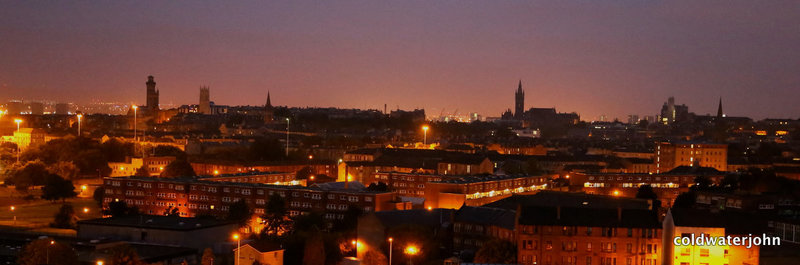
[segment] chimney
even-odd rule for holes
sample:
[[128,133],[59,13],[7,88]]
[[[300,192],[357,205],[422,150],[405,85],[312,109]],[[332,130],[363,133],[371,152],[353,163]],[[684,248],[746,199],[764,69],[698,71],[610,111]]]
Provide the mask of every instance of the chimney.
[[561,206],[557,206],[556,209],[557,210],[556,214],[557,216],[556,215],[557,220],[560,220],[561,214]]

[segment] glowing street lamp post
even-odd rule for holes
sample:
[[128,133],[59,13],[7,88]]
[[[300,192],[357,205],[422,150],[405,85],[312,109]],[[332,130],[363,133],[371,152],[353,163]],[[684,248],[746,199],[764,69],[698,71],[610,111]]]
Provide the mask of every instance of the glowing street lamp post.
[[16,223],[17,218],[15,212],[16,207],[14,206],[10,206],[10,211],[12,212],[13,216],[13,225],[17,224]]
[[78,122],[78,137],[82,136],[81,135],[81,123],[83,115],[80,113],[77,114]]
[[50,265],[49,264],[49,250],[50,246],[54,245],[55,241],[53,240],[52,239],[49,243],[49,244],[46,249],[46,264]]
[[427,145],[427,131],[429,130],[429,126],[425,125],[422,128],[424,132],[424,140],[423,144],[426,145]]
[[[16,123],[17,127],[17,133],[19,133],[20,128],[20,124],[24,121],[21,119],[15,119],[14,122]],[[17,153],[16,162],[19,163],[20,151],[20,145],[19,147],[20,142],[18,140],[17,143]]]
[[404,252],[409,256],[408,261],[409,259],[409,265],[413,265],[413,255],[414,257],[417,253],[418,255],[419,250],[416,246],[412,245],[408,245],[405,249]]
[[237,240],[236,258],[235,263],[234,265],[238,265],[239,264],[240,254],[241,249],[240,248],[240,235],[238,234],[234,234],[233,237],[233,239]]
[[135,141],[138,141],[137,130],[137,112],[138,106],[134,105],[132,107],[134,111],[134,135]]
[[288,159],[289,153],[289,145],[290,125],[290,119],[288,118],[286,118],[287,123],[286,130],[287,128],[286,137],[286,156]]
[[390,247],[389,245],[389,265],[392,265],[392,248],[393,238],[391,237],[388,238],[389,243]]

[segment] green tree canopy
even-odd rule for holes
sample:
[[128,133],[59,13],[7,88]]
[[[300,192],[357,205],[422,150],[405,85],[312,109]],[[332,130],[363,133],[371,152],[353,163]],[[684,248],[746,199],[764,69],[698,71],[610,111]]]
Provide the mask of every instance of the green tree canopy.
[[63,204],[60,208],[54,217],[54,221],[51,224],[52,227],[70,229],[76,229],[77,217],[74,209],[71,204]]

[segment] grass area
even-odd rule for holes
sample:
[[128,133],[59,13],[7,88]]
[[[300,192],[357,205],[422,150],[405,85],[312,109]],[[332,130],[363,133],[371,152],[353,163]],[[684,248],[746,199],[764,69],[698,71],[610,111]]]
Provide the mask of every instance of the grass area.
[[[24,200],[17,192],[7,188],[0,188],[0,225],[5,226],[11,226],[29,228],[39,228],[48,226],[52,221],[54,216],[62,205],[61,201],[52,202],[40,199],[29,201]],[[97,218],[102,217],[96,202],[91,198],[74,198],[66,200],[66,204],[70,204],[74,207],[77,216],[79,220]],[[89,211],[84,213],[84,207]],[[16,215],[16,222],[12,221]],[[11,211],[13,205],[15,209]]]

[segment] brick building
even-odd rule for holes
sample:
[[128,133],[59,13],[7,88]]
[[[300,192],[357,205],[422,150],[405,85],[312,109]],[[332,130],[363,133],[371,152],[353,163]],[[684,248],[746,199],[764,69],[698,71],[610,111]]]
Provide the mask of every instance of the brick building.
[[373,192],[360,189],[325,189],[313,187],[287,186],[266,184],[211,181],[192,179],[172,179],[145,177],[126,177],[124,178],[105,178],[103,186],[105,188],[104,209],[113,201],[125,201],[128,205],[138,207],[143,214],[162,214],[170,207],[177,208],[181,216],[211,215],[218,217],[225,217],[231,204],[239,200],[245,200],[257,216],[263,214],[269,197],[276,194],[284,198],[290,215],[294,216],[314,211],[323,213],[326,219],[342,219],[348,207],[359,207],[366,212],[390,210],[394,210],[394,194],[390,192]]
[[692,166],[696,165],[702,167],[709,167],[714,168],[720,171],[727,171],[727,144],[715,144],[699,142],[660,142],[656,145],[655,152],[655,161],[656,173],[666,172],[680,166]]

